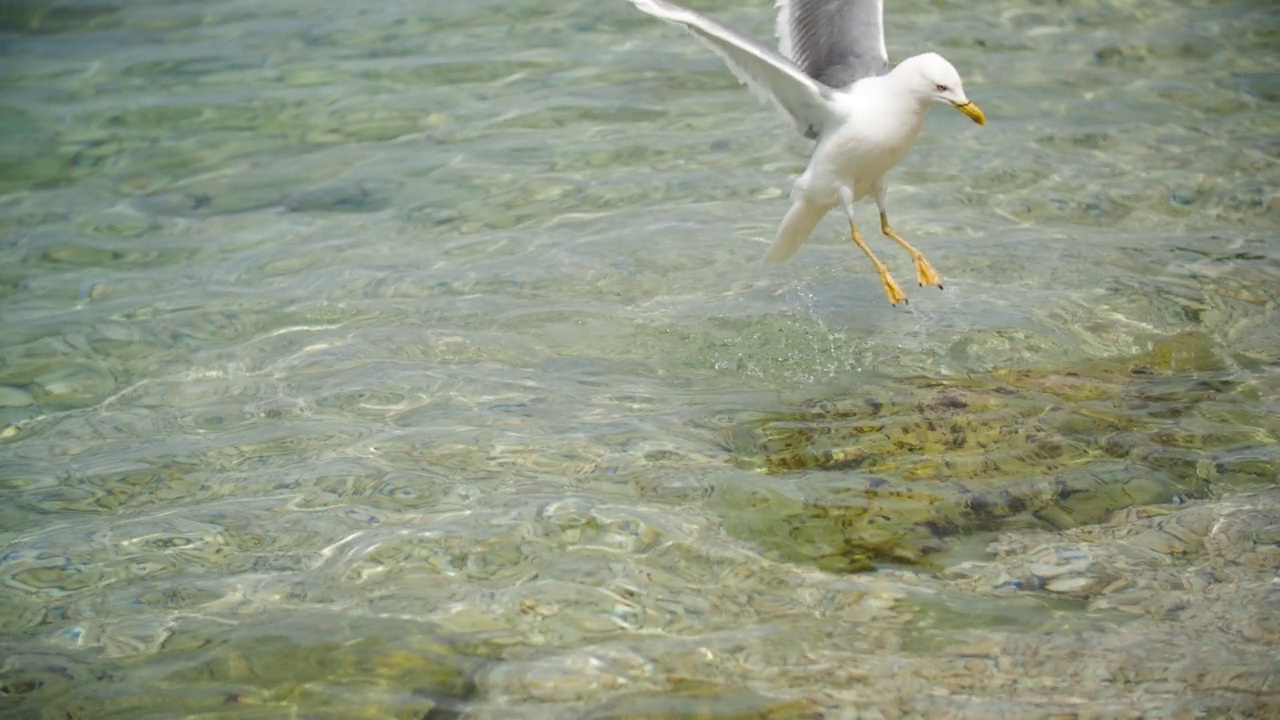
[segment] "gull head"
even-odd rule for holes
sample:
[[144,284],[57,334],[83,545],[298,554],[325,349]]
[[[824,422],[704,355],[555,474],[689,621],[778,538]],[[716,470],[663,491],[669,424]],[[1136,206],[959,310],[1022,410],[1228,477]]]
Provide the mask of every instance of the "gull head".
[[907,82],[912,91],[923,101],[949,104],[980,125],[985,125],[985,115],[977,105],[967,98],[958,72],[950,62],[936,53],[927,53],[912,57],[900,64],[895,70],[902,69],[905,73]]

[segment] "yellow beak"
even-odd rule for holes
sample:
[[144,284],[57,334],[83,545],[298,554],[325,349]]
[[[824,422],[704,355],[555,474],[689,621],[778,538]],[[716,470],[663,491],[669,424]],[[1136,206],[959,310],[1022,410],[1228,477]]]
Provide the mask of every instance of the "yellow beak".
[[967,116],[979,125],[985,125],[985,114],[976,104],[971,101],[965,101],[967,102],[955,104],[956,109]]

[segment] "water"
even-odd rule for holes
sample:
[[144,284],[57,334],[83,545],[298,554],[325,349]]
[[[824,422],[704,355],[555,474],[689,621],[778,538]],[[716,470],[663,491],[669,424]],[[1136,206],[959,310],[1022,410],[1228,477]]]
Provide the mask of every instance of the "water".
[[[895,310],[833,215],[789,264],[758,266],[809,148],[689,37],[618,2],[275,2],[15,2],[0,8],[0,324],[0,645],[0,710],[17,717],[902,717],[1195,712],[1260,716],[1276,711],[1276,494],[1280,401],[1279,12],[1259,2],[1016,2],[981,13],[949,2],[895,1],[887,21],[892,56],[935,48],[956,63],[989,126],[939,109],[890,186],[893,223],[944,275],[946,291],[914,287],[906,256],[867,233],[911,297]],[[763,39],[772,31],[768,2],[699,2],[696,7]]]

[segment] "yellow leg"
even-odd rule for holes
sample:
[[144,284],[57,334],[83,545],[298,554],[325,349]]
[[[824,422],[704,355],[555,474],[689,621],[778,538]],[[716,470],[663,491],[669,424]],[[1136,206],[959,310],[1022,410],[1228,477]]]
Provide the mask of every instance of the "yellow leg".
[[869,258],[881,280],[891,305],[907,302],[907,297],[898,284],[891,276],[886,266],[877,258],[866,244],[858,232],[854,223],[850,219],[850,231],[852,240]]
[[886,214],[880,213],[881,229],[883,234],[893,240],[908,252],[912,259],[917,275],[918,282],[921,286],[932,285],[942,289],[941,277],[926,259],[923,254],[908,243],[893,231],[889,225]]

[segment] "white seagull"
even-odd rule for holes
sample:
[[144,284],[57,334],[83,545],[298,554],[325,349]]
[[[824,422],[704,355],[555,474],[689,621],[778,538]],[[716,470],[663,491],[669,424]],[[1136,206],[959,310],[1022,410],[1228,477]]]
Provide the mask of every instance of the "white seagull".
[[880,211],[881,231],[911,254],[919,284],[942,287],[941,278],[924,256],[891,229],[887,218],[885,174],[905,156],[921,132],[928,109],[937,102],[951,105],[980,125],[985,123],[985,115],[965,94],[959,74],[950,62],[933,52],[912,56],[889,71],[883,28],[883,0],[776,0],[779,53],[775,52],[709,18],[664,0],[630,0],[637,8],[660,19],[685,27],[719,56],[738,79],[762,101],[771,102],[803,136],[818,141],[807,168],[793,185],[791,204],[763,261],[782,262],[794,254],[819,222],[833,208],[840,205],[848,215],[851,239],[870,258],[892,305],[907,301],[905,293],[860,236],[854,220],[854,202],[872,194]]

